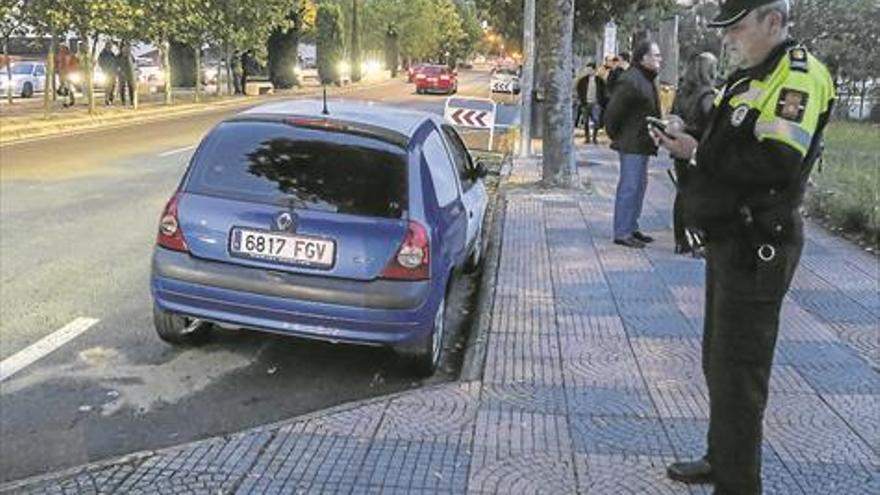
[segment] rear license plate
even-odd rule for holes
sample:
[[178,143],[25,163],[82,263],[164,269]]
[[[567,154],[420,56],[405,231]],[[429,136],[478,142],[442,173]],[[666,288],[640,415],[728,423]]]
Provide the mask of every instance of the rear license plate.
[[319,268],[330,268],[334,265],[335,255],[335,242],[329,239],[247,229],[234,228],[231,234],[230,251],[232,255],[237,256],[275,261],[290,264],[311,266]]

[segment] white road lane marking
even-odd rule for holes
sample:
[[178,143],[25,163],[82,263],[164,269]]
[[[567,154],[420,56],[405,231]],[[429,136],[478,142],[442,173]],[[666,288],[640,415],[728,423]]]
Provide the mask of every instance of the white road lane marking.
[[0,382],[4,381],[19,371],[54,351],[83,333],[98,322],[98,319],[83,317],[79,317],[60,329],[0,362]]
[[165,157],[180,153],[182,153],[193,149],[197,146],[194,145],[193,145],[185,147],[171,150],[161,153],[158,154],[159,157]]

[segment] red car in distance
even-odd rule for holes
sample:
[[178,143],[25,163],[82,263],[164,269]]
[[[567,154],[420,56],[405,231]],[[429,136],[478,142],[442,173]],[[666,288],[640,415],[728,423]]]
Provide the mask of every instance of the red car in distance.
[[407,72],[407,83],[411,83],[415,82],[415,78],[416,74],[420,72],[427,64],[417,63],[419,64],[413,64],[408,67]]
[[449,94],[453,94],[457,92],[457,73],[448,67],[441,65],[427,65],[422,67],[420,71],[416,72],[414,77],[416,85],[416,93],[423,94],[431,92]]

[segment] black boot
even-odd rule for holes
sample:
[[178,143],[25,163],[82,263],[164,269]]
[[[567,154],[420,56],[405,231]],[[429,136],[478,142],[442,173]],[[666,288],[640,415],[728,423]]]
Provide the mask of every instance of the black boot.
[[707,459],[703,458],[697,460],[678,462],[672,464],[667,467],[667,475],[670,479],[687,484],[704,484],[712,482],[712,473],[711,466]]

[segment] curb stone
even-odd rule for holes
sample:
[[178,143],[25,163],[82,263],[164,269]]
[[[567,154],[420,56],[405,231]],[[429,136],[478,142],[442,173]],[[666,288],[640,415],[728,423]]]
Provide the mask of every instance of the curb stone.
[[490,235],[487,241],[486,257],[484,261],[483,272],[480,278],[480,285],[477,298],[479,316],[475,326],[477,332],[471,332],[466,348],[464,361],[459,381],[476,381],[482,379],[486,357],[488,335],[491,327],[494,304],[496,283],[500,261],[500,256],[503,233],[503,227],[506,209],[506,179],[510,172],[510,168],[506,162],[502,167],[502,179],[494,200],[492,217],[490,223]]

